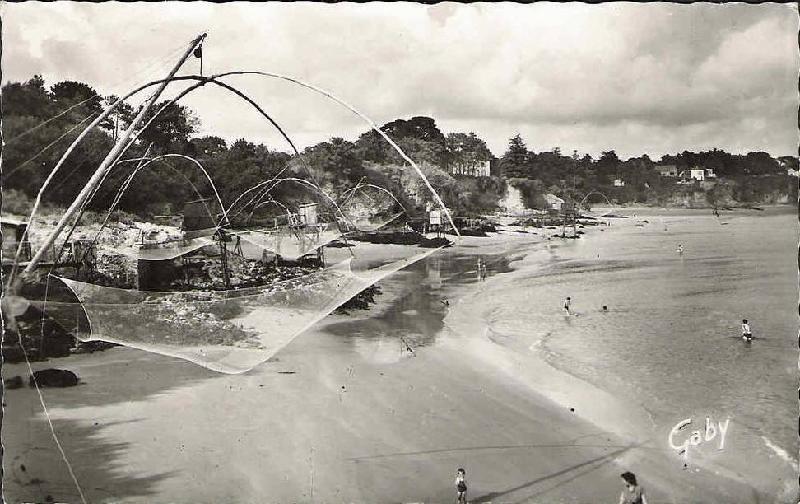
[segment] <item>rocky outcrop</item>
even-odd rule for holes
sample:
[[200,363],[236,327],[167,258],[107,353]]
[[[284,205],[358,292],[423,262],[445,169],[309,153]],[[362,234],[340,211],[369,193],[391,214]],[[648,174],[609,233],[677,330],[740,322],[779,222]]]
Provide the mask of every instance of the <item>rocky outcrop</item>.
[[79,379],[77,375],[71,371],[51,368],[34,372],[29,381],[29,387],[35,387],[37,383],[39,387],[64,387],[77,386]]

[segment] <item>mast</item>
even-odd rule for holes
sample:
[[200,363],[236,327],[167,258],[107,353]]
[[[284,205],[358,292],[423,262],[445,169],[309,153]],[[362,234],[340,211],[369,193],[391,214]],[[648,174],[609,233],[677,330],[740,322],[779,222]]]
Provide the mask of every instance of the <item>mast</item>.
[[66,225],[74,216],[110,169],[113,162],[121,152],[130,137],[136,129],[143,121],[148,110],[155,102],[183,64],[208,35],[204,33],[193,40],[178,62],[170,72],[165,80],[159,86],[151,97],[144,102],[140,111],[130,125],[122,134],[115,145],[105,158],[71,205],[66,211],[58,223],[23,271],[23,275],[27,275],[34,271],[47,249],[52,246]]

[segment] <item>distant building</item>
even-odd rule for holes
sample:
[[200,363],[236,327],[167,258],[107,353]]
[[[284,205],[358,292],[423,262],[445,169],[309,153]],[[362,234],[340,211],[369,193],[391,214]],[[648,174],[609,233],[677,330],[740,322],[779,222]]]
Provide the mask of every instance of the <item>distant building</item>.
[[564,200],[550,193],[544,194],[544,199],[547,205],[548,210],[555,210],[560,211],[565,202]]
[[678,177],[678,170],[676,165],[660,165],[655,167],[656,171],[658,171],[661,176],[670,177]]
[[792,169],[791,168],[787,169],[787,175],[791,176],[800,177],[800,170],[796,169]]
[[449,167],[452,175],[462,175],[478,177],[479,176],[490,176],[491,172],[491,162],[488,160],[468,160],[464,161],[457,161],[451,162]]
[[622,179],[615,179],[614,182],[614,186],[617,187],[624,187],[625,185],[625,181]]
[[700,181],[704,181],[706,177],[706,170],[702,168],[696,168],[680,171],[680,177],[684,183],[693,181],[695,180]]
[[716,178],[716,174],[714,173],[713,169],[707,168],[705,168],[705,177],[706,179],[711,178]]

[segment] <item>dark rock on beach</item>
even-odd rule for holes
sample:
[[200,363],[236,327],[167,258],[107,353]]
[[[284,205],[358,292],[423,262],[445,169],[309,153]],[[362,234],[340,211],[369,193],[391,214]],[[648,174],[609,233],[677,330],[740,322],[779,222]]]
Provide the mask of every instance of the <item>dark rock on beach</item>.
[[65,387],[76,386],[79,380],[78,376],[71,371],[51,368],[34,372],[29,381],[29,387],[35,387],[37,383],[41,387]]
[[18,389],[23,387],[23,381],[21,376],[14,376],[3,381],[4,386],[7,390]]

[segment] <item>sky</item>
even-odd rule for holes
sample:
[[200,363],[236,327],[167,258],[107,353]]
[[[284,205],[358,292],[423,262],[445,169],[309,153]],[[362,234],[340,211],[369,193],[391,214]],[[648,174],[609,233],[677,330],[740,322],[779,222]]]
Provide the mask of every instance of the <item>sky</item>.
[[[62,80],[80,80],[104,94],[124,95],[139,84],[165,76],[190,41],[203,31],[209,33],[203,48],[203,75],[235,70],[260,70],[294,77],[329,91],[379,124],[420,115],[433,117],[443,132],[476,132],[497,157],[503,155],[511,136],[520,133],[532,151],[543,152],[558,146],[563,153],[588,153],[595,157],[612,148],[622,158],[718,148],[731,152],[766,151],[774,155],[798,155],[798,14],[796,4],[724,4],[617,3],[457,4],[372,3],[366,4],[158,2],[140,3],[0,3],[3,26],[2,81],[23,81],[39,73],[49,85]],[[262,106],[301,148],[338,136],[354,141],[369,125],[345,108],[298,85],[269,77],[241,76],[224,79]],[[251,106],[223,89],[208,85],[181,99],[201,120],[200,134],[214,134],[230,141],[241,137],[285,151],[289,146]],[[179,75],[199,74],[199,60],[192,58],[181,68]],[[164,97],[174,96],[186,84],[170,85]]]

